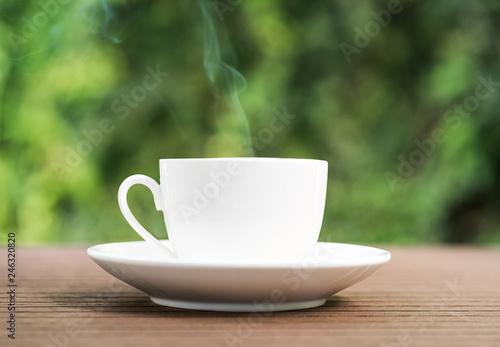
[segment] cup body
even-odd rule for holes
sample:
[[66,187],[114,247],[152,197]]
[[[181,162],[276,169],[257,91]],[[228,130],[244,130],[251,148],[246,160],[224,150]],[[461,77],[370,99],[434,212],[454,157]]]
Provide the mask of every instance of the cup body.
[[323,217],[326,194],[328,165],[326,161],[306,159],[243,158],[217,158],[213,159],[160,159],[160,186],[161,196],[159,209],[163,210],[166,228],[175,255],[180,258],[222,260],[282,260],[299,259],[310,254],[319,237]]

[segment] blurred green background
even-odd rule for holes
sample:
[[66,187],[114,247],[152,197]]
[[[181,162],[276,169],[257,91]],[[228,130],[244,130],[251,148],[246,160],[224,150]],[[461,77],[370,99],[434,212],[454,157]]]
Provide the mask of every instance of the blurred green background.
[[[500,68],[500,3],[496,1],[314,1],[222,0],[205,2],[218,32],[222,60],[237,69],[246,80],[246,90],[235,70],[228,82],[237,91],[247,118],[255,156],[313,158],[329,160],[328,195],[321,240],[360,243],[500,243]],[[73,243],[97,243],[140,239],[120,214],[116,197],[119,184],[129,175],[141,172],[158,180],[158,158],[249,156],[242,118],[234,117],[235,96],[222,95],[204,70],[204,50],[207,46],[207,29],[196,1],[0,1],[0,227],[4,244],[7,232],[16,232],[20,244]],[[160,213],[155,210],[150,192],[144,187],[133,187],[129,194],[130,205],[139,220],[159,238],[167,236]],[[285,111],[293,116],[281,131],[269,131],[272,120]]]

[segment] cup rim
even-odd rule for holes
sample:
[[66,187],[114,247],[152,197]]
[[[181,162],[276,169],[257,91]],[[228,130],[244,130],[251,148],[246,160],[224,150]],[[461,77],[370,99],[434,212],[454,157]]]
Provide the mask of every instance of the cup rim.
[[288,161],[311,162],[324,163],[329,164],[326,160],[317,159],[301,158],[284,158],[262,157],[217,157],[215,158],[168,158],[159,160],[160,163],[165,162],[184,162],[209,161],[219,161],[223,162],[227,161],[240,162],[269,162],[276,161],[283,162]]

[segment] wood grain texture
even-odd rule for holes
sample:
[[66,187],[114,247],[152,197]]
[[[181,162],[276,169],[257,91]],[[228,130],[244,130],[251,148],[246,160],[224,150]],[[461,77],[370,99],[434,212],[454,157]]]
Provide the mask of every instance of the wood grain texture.
[[5,259],[2,274],[2,305],[0,309],[0,320],[3,324],[0,346],[239,346],[465,346],[500,346],[500,250],[492,248],[455,247],[451,248],[408,248],[386,247],[393,255],[392,260],[368,279],[332,297],[323,307],[298,311],[274,313],[265,317],[246,314],[193,311],[164,307],[153,304],[145,294],[113,278],[98,267],[86,254],[86,248],[66,248],[17,249],[17,328],[15,341],[7,338],[6,256],[5,249],[0,252],[0,259]]

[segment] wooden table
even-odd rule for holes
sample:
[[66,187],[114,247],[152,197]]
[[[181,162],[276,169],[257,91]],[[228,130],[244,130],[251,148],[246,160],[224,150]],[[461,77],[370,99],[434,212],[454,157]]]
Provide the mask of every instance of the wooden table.
[[[145,294],[116,280],[99,268],[86,254],[86,248],[61,248],[17,249],[16,328],[16,341],[7,337],[8,303],[6,267],[2,270],[2,305],[0,313],[2,324],[0,346],[137,346],[141,345],[176,346],[300,346],[386,346],[390,347],[423,346],[500,346],[500,249],[471,247],[408,248],[384,247],[392,252],[393,259],[368,279],[332,297],[323,307],[299,311],[274,313],[255,321],[247,314],[190,311],[159,306],[151,302]],[[0,258],[7,259],[5,245]]]

